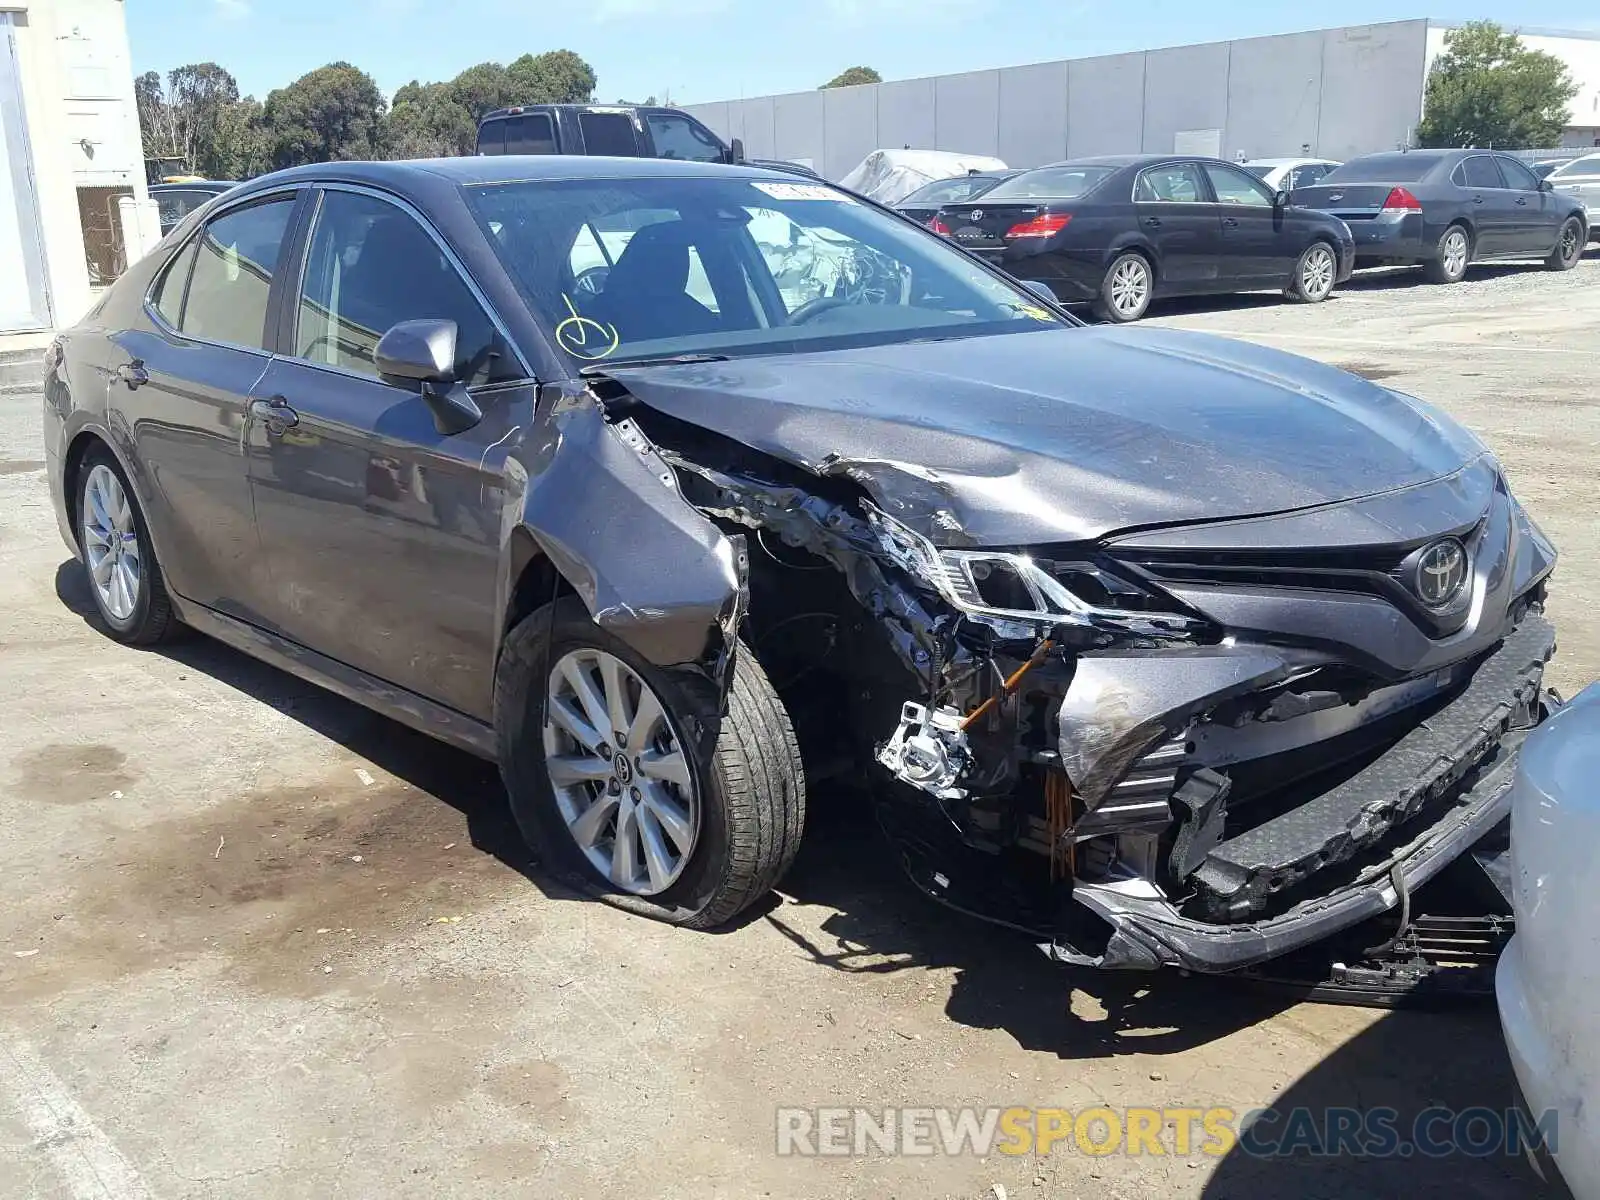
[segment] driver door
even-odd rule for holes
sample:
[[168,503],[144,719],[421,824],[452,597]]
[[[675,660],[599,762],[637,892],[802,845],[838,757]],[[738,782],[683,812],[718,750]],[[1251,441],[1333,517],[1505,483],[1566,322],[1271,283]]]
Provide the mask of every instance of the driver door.
[[[246,435],[258,537],[270,576],[269,621],[282,635],[324,656],[480,719],[489,717],[498,619],[495,598],[504,497],[502,469],[510,436],[531,418],[532,392],[483,305],[455,263],[413,213],[374,193],[324,189],[309,232],[302,276],[288,287],[276,356],[256,388]],[[401,320],[446,318],[458,323],[458,376],[469,381],[485,418],[478,426],[452,437],[440,433],[418,387],[379,376],[372,355],[381,334]]]

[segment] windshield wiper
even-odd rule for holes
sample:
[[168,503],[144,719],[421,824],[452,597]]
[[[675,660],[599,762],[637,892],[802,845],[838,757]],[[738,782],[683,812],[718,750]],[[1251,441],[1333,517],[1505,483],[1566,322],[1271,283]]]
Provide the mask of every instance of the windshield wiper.
[[628,359],[614,359],[610,358],[596,361],[580,369],[580,375],[603,374],[616,367],[626,367],[704,363],[728,361],[730,356],[725,354],[707,353],[685,353],[668,356],[651,356]]

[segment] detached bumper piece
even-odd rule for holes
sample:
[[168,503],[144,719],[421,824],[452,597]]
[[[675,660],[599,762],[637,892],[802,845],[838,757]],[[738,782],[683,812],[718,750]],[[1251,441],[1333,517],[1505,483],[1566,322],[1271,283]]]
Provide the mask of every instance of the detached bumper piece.
[[1207,855],[1194,875],[1206,917],[1226,924],[1254,918],[1266,908],[1270,898],[1296,886],[1316,872],[1350,859],[1431,803],[1437,801],[1499,747],[1512,727],[1537,708],[1543,669],[1554,649],[1554,627],[1543,616],[1531,614],[1481,666],[1461,694],[1406,735],[1373,763],[1343,783],[1288,812],[1218,844]]

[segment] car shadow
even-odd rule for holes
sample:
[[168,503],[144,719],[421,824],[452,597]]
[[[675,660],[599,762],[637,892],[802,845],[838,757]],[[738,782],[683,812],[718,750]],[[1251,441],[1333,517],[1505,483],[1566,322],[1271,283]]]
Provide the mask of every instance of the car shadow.
[[[1479,1009],[1431,1013],[1389,1012],[1329,1054],[1279,1095],[1259,1128],[1260,1136],[1235,1146],[1216,1166],[1201,1194],[1208,1200],[1244,1200],[1295,1195],[1325,1198],[1408,1197],[1504,1197],[1519,1200],[1565,1195],[1559,1186],[1546,1187],[1521,1155],[1500,1141],[1486,1150],[1486,1131],[1505,1128],[1515,1100],[1513,1077],[1494,1010],[1489,1005]],[[1390,1110],[1396,1142],[1383,1153],[1355,1153],[1348,1142],[1341,1148],[1331,1109],[1364,1115],[1370,1123],[1379,1110]],[[1457,1123],[1470,1109],[1478,1117],[1470,1129]],[[1420,1145],[1444,1149],[1436,1155],[1402,1147]],[[1452,1129],[1461,1129],[1462,1141],[1452,1144]],[[1347,1118],[1353,1126],[1364,1118],[1356,1115]],[[1288,1153],[1295,1140],[1305,1148]]]
[[[726,934],[763,920],[822,967],[850,974],[888,974],[910,969],[944,968],[954,973],[945,1016],[975,1029],[1002,1030],[1024,1048],[1069,1060],[1175,1054],[1230,1036],[1295,1004],[1295,996],[1227,980],[1162,973],[1125,973],[1066,967],[1048,961],[1027,936],[954,912],[925,898],[907,882],[872,813],[871,797],[859,788],[824,782],[811,789],[805,836],[797,860],[779,886],[781,894],[826,913],[818,923],[772,896],[717,932]],[[209,638],[195,634],[150,650],[219,681],[299,722],[464,815],[472,847],[519,873],[552,900],[593,902],[541,865],[520,839],[496,767]],[[1503,1055],[1495,1028],[1481,1020],[1438,1037],[1438,1054],[1401,1053],[1404,1037],[1384,1070],[1423,1079],[1446,1057],[1473,1063]],[[80,563],[69,559],[56,570],[55,590],[62,604],[104,633]],[[1359,1058],[1346,1075],[1331,1075],[1330,1095],[1359,1096],[1368,1058]],[[1413,1046],[1434,1038],[1428,1016],[1405,1015],[1418,1023]]]

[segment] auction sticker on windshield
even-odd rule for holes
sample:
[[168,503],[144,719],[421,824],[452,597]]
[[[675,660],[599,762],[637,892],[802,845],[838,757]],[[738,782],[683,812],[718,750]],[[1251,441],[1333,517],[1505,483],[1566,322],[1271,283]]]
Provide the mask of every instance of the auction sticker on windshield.
[[779,200],[826,200],[850,203],[855,203],[854,199],[847,194],[826,186],[809,184],[754,182],[753,186],[765,194]]

